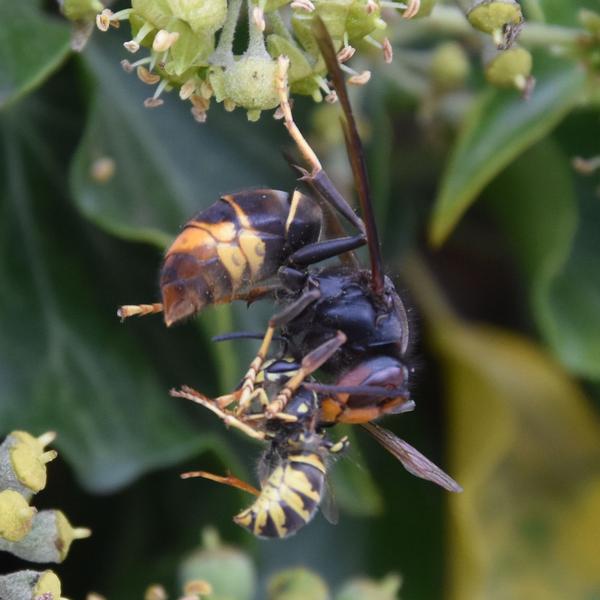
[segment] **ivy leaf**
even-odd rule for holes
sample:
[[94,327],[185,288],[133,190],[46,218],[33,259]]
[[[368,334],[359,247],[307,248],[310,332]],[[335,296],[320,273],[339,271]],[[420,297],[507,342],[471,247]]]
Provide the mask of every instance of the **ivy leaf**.
[[534,343],[522,336],[489,326],[464,322],[445,306],[441,294],[422,269],[412,266],[411,277],[419,303],[426,317],[429,341],[442,366],[447,389],[450,444],[451,473],[464,488],[464,492],[450,497],[449,598],[528,598],[534,599],[593,598],[600,590],[600,557],[592,550],[600,533],[600,516],[592,507],[600,496],[600,423],[587,398],[556,361]]
[[[269,142],[268,128],[261,119],[261,136],[257,135],[257,124],[249,123],[241,112],[225,113],[220,106],[212,107],[206,124],[196,124],[190,113],[190,104],[181,101],[176,94],[166,94],[164,106],[152,110],[144,108],[143,99],[153,94],[153,89],[139,81],[135,75],[125,73],[118,64],[123,57],[122,48],[111,34],[88,46],[85,53],[86,63],[94,77],[95,87],[90,114],[85,131],[73,162],[70,177],[72,195],[78,209],[90,220],[110,233],[127,239],[150,242],[162,247],[168,244],[184,222],[200,210],[212,204],[223,194],[245,188],[260,186],[292,190],[296,183],[279,152],[279,147]],[[114,161],[115,173],[109,181],[97,181],[90,175],[94,161],[107,156]],[[284,140],[284,128],[278,123],[273,124],[281,129],[281,139]]]
[[105,492],[122,486],[145,471],[177,462],[203,449],[222,448],[221,443],[212,435],[199,436],[186,422],[145,359],[140,343],[133,340],[101,302],[102,291],[96,281],[94,263],[88,260],[90,247],[80,223],[73,223],[72,215],[64,209],[65,201],[60,174],[61,141],[66,133],[58,110],[33,97],[7,111],[0,120],[2,184],[0,188],[0,203],[2,230],[0,250],[0,276],[3,282],[0,297],[0,327],[3,333],[0,339],[0,421],[4,430],[27,428],[36,434],[48,429],[58,431],[57,446],[87,489]]
[[0,110],[42,84],[60,65],[68,54],[70,34],[67,24],[45,15],[33,0],[26,0],[17,2],[4,2],[0,3],[0,69]]
[[[597,197],[593,195],[593,183],[587,190],[583,181],[576,188],[574,172],[569,168],[567,156],[556,143],[546,141],[535,146],[501,175],[488,190],[489,205],[507,233],[530,290],[531,312],[543,336],[561,362],[574,373],[594,379],[600,378],[600,325],[596,317],[600,309],[600,275],[595,265],[595,258],[600,250],[597,233],[600,216]],[[510,190],[511,204],[506,202],[507,190]],[[578,135],[582,136],[586,133],[580,128]],[[518,213],[512,209],[518,205]]]
[[581,94],[585,79],[583,71],[572,62],[544,60],[540,57],[535,59],[536,88],[528,101],[522,101],[514,91],[503,91],[488,89],[483,92],[466,117],[441,182],[440,189],[431,217],[429,232],[431,242],[435,245],[442,244],[454,228],[461,217],[485,186],[504,168],[525,150],[550,132],[573,106]]

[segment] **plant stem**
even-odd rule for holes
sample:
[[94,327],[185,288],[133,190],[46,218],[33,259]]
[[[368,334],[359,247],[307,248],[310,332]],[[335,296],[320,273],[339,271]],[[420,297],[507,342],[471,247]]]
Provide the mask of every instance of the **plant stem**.
[[[436,5],[431,15],[419,22],[411,23],[412,31],[404,27],[398,27],[398,32],[395,36],[395,41],[402,45],[424,35],[443,34],[459,37],[467,37],[482,36],[472,28],[460,9],[448,6]],[[526,46],[533,46],[574,45],[586,33],[580,29],[548,24],[539,22],[526,22],[519,37],[519,42]]]
[[522,2],[528,22],[545,22],[545,15],[542,7],[539,0],[522,0]]
[[210,59],[211,63],[223,66],[233,62],[233,43],[240,11],[241,10],[242,0],[230,0],[226,20],[222,29],[218,45]]
[[574,45],[585,35],[584,31],[579,29],[547,24],[538,22],[526,23],[519,38],[523,45],[532,46]]
[[255,21],[252,10],[254,5],[253,5],[252,0],[248,0],[248,17],[249,41],[248,48],[245,54],[249,56],[260,56],[269,57],[269,56],[266,50],[264,38],[262,30],[258,26]]

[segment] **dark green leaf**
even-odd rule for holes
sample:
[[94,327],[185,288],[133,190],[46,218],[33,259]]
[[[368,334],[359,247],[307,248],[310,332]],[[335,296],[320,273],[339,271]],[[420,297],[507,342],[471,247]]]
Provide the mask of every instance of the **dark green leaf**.
[[502,174],[489,190],[491,205],[509,236],[517,257],[527,278],[533,315],[543,336],[559,358],[572,372],[591,378],[600,378],[600,325],[596,316],[600,313],[600,272],[595,261],[600,251],[599,243],[600,209],[597,198],[591,194],[587,199],[583,186],[576,189],[574,175],[568,164],[567,157],[556,144],[545,142],[534,147]]
[[43,14],[36,2],[27,0],[16,2],[0,2],[0,86],[0,109],[37,87],[50,75],[54,72],[69,53],[69,26]]
[[[83,214],[110,233],[131,239],[147,241],[162,246],[168,244],[181,225],[195,213],[216,201],[221,194],[254,186],[293,188],[294,179],[280,155],[278,145],[270,144],[264,133],[259,136],[257,130],[269,117],[265,114],[259,124],[249,123],[241,110],[234,114],[224,113],[221,106],[214,106],[209,113],[208,123],[201,125],[194,121],[189,110],[191,105],[180,100],[176,93],[165,95],[165,105],[152,110],[144,108],[142,99],[152,95],[154,89],[142,83],[135,75],[123,72],[118,61],[124,57],[122,48],[112,36],[104,36],[99,44],[91,44],[84,55],[96,81],[96,91],[88,124],[73,164],[71,182],[74,200]],[[109,156],[115,163],[115,176],[107,182],[99,183],[92,178],[91,169],[95,160]],[[278,123],[281,141],[287,142],[284,128]]]
[[536,88],[528,101],[522,101],[514,91],[486,90],[469,112],[459,135],[442,181],[430,223],[430,240],[436,245],[443,243],[463,214],[476,199],[481,190],[505,167],[525,150],[552,130],[579,98],[584,84],[584,73],[573,63],[561,61],[547,62],[536,60],[535,75],[537,79]]
[[61,208],[65,201],[60,178],[59,137],[47,129],[48,121],[59,128],[59,111],[42,106],[36,96],[5,113],[0,123],[2,165],[0,275],[3,283],[0,298],[0,398],[0,421],[4,430],[26,428],[36,433],[49,428],[58,431],[57,446],[89,489],[106,491],[122,485],[147,470],[176,462],[205,448],[219,448],[219,442],[209,435],[199,437],[184,420],[179,407],[168,398],[166,386],[158,380],[140,347],[98,300],[102,295],[92,263],[85,259],[90,250],[80,224]]

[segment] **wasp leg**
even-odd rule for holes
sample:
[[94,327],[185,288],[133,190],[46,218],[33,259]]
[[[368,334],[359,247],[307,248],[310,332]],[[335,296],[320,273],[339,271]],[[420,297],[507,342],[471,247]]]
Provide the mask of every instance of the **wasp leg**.
[[297,299],[271,318],[261,345],[244,378],[241,388],[241,392],[236,413],[238,416],[247,411],[254,388],[256,377],[262,366],[267,356],[276,328],[294,318],[320,297],[320,292],[317,290],[310,290],[302,295]]
[[133,316],[145,316],[151,314],[157,314],[163,311],[163,307],[162,303],[155,303],[153,304],[123,305],[118,308],[117,315],[122,321]]
[[239,400],[240,392],[241,391],[237,390],[232,393],[220,396],[211,400],[215,405],[221,409],[225,409],[226,408]]
[[257,300],[261,299],[272,294],[281,287],[279,284],[272,284],[274,285],[259,286],[255,287],[244,293],[234,293],[231,299],[232,301],[237,300],[244,301],[251,304]]
[[329,452],[333,454],[337,454],[345,451],[350,445],[349,441],[348,436],[344,436],[335,443],[331,442],[326,442],[325,445]]
[[223,421],[226,426],[230,426],[238,429],[250,437],[255,439],[262,440],[266,439],[265,433],[257,430],[240,420],[232,413],[219,407],[213,401],[194,389],[184,385],[180,390],[170,390],[170,396],[187,399],[203,406],[211,411],[215,414]]
[[366,239],[362,234],[357,236],[336,238],[317,242],[307,245],[295,252],[288,258],[288,262],[293,265],[301,267],[307,266],[345,253],[356,249],[366,244]]
[[278,60],[277,89],[280,100],[280,107],[285,126],[300,152],[310,167],[310,171],[298,168],[301,175],[300,179],[310,185],[321,197],[325,201],[343,216],[366,237],[366,229],[364,223],[337,189],[323,168],[318,158],[302,134],[294,121],[289,101],[288,80],[289,59],[281,55]]
[[290,399],[294,393],[302,384],[307,377],[323,365],[347,340],[346,336],[343,332],[338,331],[335,337],[328,340],[313,350],[303,358],[300,369],[295,374],[286,384],[276,397],[274,401],[270,403],[265,412],[267,418],[273,418],[278,416],[285,408]]

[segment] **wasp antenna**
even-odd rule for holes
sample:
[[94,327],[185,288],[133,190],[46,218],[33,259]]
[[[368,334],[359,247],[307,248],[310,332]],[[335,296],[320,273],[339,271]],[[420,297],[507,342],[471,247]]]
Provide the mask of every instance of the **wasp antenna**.
[[348,96],[344,80],[330,35],[322,19],[317,16],[314,21],[313,28],[320,50],[324,58],[330,76],[344,113],[345,122],[343,127],[347,150],[360,202],[363,219],[365,223],[371,264],[372,278],[372,289],[377,294],[382,294],[384,282],[381,253],[378,236],[363,149]]

